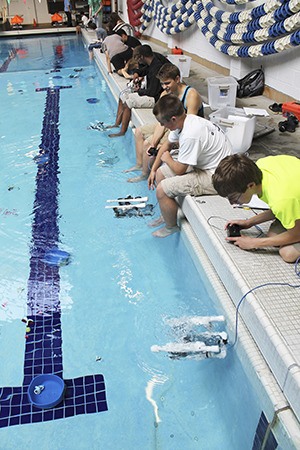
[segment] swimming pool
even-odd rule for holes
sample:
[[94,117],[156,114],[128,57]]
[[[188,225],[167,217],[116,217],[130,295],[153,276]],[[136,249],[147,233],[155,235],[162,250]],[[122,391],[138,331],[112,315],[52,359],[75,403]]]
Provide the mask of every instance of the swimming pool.
[[[79,380],[88,391],[77,395],[74,404],[56,408],[57,413],[20,410],[19,405],[10,402],[11,391],[1,397],[1,420],[5,411],[9,417],[7,425],[15,425],[18,416],[27,418],[17,426],[3,426],[0,432],[2,448],[14,448],[25,443],[32,448],[95,449],[231,449],[251,448],[261,409],[234,351],[229,351],[226,359],[208,359],[201,361],[168,358],[165,354],[151,352],[151,345],[162,345],[177,339],[176,330],[167,324],[167,319],[195,315],[208,316],[223,313],[194,266],[180,235],[175,235],[162,242],[154,239],[146,225],[150,216],[117,218],[112,209],[105,209],[107,199],[148,194],[150,203],[156,203],[154,194],[147,191],[146,186],[128,185],[123,171],[134,159],[132,136],[111,140],[102,132],[87,128],[96,121],[111,122],[115,115],[115,102],[94,65],[88,61],[87,53],[78,37],[52,37],[16,42],[6,41],[6,46],[15,45],[23,51],[11,60],[7,70],[1,74],[0,103],[5,106],[5,119],[0,132],[2,154],[0,180],[1,192],[1,285],[0,331],[1,351],[1,387],[21,387],[30,349],[32,334],[37,324],[42,327],[40,339],[51,343],[52,354],[36,355],[36,364],[29,376],[35,375],[50,357],[55,372],[63,374],[64,380]],[[60,267],[43,262],[37,272],[33,270],[35,258],[46,260],[50,248],[70,253],[71,263]],[[88,397],[91,384],[100,393],[97,413]],[[29,332],[21,318],[35,316],[35,324]],[[41,145],[51,152],[46,161],[38,150]],[[31,55],[33,41],[34,49],[43,49],[42,56]],[[93,385],[101,382],[101,378],[83,379],[103,375],[105,385]],[[55,319],[48,331],[48,317]],[[19,401],[26,403],[26,393]],[[46,183],[50,172],[51,184]],[[36,254],[41,247],[43,255]]]

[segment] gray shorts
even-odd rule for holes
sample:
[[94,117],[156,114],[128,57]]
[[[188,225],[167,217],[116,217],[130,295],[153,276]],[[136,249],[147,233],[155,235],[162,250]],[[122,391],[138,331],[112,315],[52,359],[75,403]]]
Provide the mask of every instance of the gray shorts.
[[[286,231],[288,230],[281,224],[281,223],[278,219],[275,219],[273,223],[271,225],[269,231],[276,234],[280,234]],[[299,253],[300,251],[300,241],[299,243],[289,244],[292,245]]]
[[211,171],[207,170],[203,170],[194,168],[190,166],[187,173],[183,175],[176,175],[170,168],[167,164],[163,164],[160,169],[165,178],[161,182],[163,190],[168,197],[173,198],[177,196],[184,196],[189,195],[193,196],[208,195],[216,195],[217,193],[213,187],[212,180],[212,175]]
[[[150,143],[152,139],[152,137],[158,122],[151,124],[146,124],[140,127],[141,132],[143,136],[143,139],[146,140]],[[162,144],[167,141],[169,133],[169,130],[165,128],[164,133],[160,141],[159,140],[159,144]]]
[[124,100],[121,98],[123,102],[125,102],[130,109],[135,108],[153,108],[155,103],[155,99],[153,97],[145,96],[141,96],[137,93],[128,93],[125,97],[124,95]]

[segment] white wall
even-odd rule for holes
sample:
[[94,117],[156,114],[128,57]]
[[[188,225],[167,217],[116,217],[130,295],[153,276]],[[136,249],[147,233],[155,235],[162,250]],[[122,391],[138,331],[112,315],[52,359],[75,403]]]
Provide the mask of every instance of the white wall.
[[163,42],[167,43],[168,47],[171,48],[176,46],[191,53],[199,56],[202,58],[227,68],[229,68],[231,58],[230,57],[219,52],[211,45],[207,41],[195,23],[190,28],[183,32],[175,35],[168,36],[164,34],[155,26],[154,22],[152,22],[145,32],[145,35],[149,35]]
[[[25,0],[27,1],[19,0],[10,0],[10,4],[8,10],[9,19],[15,15],[19,15],[22,16],[24,20],[23,24],[33,24],[33,20],[36,19],[38,23],[51,23],[51,16],[48,12],[47,1],[45,0]],[[5,0],[1,0],[0,4],[2,6],[7,3]]]
[[299,101],[300,99],[300,45],[291,50],[288,50],[278,55],[271,55],[261,60],[261,64],[265,67],[265,72],[267,83],[269,86],[273,87],[279,91],[289,95]]

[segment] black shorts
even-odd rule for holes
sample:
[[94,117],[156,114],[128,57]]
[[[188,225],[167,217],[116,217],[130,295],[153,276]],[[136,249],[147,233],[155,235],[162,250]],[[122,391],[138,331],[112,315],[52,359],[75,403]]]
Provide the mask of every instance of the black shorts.
[[117,54],[111,58],[111,62],[113,65],[116,71],[117,71],[125,67],[126,62],[132,57],[132,50],[133,49],[129,48],[125,51]]

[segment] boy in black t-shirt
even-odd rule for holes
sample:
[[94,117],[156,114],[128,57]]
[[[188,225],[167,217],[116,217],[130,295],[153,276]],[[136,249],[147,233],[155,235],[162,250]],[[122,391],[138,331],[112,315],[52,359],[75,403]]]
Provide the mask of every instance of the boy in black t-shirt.
[[117,133],[113,133],[109,134],[109,137],[116,137],[123,136],[127,131],[131,116],[131,108],[152,108],[162,92],[162,88],[160,82],[156,76],[161,66],[168,61],[163,55],[154,54],[150,46],[148,45],[142,45],[134,49],[134,54],[141,68],[136,70],[133,76],[134,80],[140,77],[146,77],[146,88],[141,88],[137,85],[136,91],[131,93],[124,93],[124,96],[121,96],[119,100],[117,114],[115,124],[106,128],[113,128],[121,126],[121,130]]

